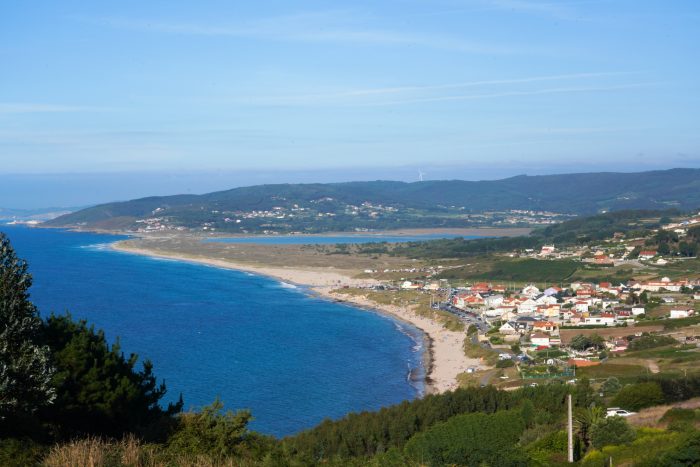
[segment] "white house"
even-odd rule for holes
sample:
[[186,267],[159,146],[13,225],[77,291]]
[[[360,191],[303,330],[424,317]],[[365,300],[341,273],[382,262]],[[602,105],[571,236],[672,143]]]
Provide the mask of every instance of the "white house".
[[694,310],[690,308],[684,308],[680,309],[674,309],[670,310],[670,316],[668,316],[672,319],[682,318],[686,318],[691,316],[694,314]]
[[503,334],[510,335],[517,334],[518,332],[516,328],[515,323],[509,321],[503,324],[499,327],[499,332]]
[[517,307],[518,313],[531,313],[535,312],[537,308],[537,304],[534,300],[530,299],[528,299],[518,304]]
[[557,303],[557,299],[555,297],[542,294],[534,298],[535,302],[539,305],[552,305]]
[[495,308],[502,304],[504,300],[504,296],[500,294],[496,294],[498,295],[492,295],[484,297],[484,306],[488,307],[489,308]]
[[522,295],[532,298],[540,294],[541,293],[540,289],[535,286],[531,284],[522,289]]
[[645,308],[642,306],[633,306],[631,310],[633,315],[635,316],[639,316],[640,315],[645,314]]
[[532,346],[537,347],[550,347],[550,336],[546,334],[539,332],[535,332],[530,335],[530,341]]
[[579,325],[590,325],[613,326],[616,324],[616,319],[615,315],[607,313],[601,313],[600,315],[590,316],[585,318]]

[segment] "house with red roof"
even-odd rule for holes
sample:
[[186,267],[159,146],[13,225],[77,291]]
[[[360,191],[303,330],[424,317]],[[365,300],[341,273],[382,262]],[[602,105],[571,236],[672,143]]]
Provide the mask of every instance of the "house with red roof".
[[537,332],[543,332],[549,334],[558,332],[558,327],[556,323],[549,321],[538,321],[533,324],[533,330]]
[[480,283],[476,283],[471,286],[470,291],[474,294],[485,294],[490,292],[491,290],[491,285],[487,283],[481,282]]
[[651,259],[657,255],[657,252],[654,250],[641,250],[638,257],[641,260],[647,260]]

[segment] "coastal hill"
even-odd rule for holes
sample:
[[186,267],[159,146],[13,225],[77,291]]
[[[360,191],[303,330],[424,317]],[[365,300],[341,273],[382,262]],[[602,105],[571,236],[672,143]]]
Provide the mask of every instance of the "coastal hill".
[[635,173],[590,173],[516,177],[489,181],[426,181],[409,183],[392,181],[355,182],[320,184],[284,184],[243,187],[201,195],[182,195],[153,197],[99,205],[61,216],[44,224],[48,226],[138,230],[197,229],[247,233],[270,232],[313,232],[379,229],[547,224],[576,216],[621,209],[693,209],[700,206],[700,169],[673,169]]

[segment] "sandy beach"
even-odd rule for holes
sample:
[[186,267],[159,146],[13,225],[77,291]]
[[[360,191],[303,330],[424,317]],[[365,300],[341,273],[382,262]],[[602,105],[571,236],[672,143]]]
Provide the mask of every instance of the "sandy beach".
[[165,251],[155,251],[130,245],[128,240],[112,244],[115,250],[148,256],[194,262],[207,265],[249,272],[274,278],[284,282],[307,287],[315,293],[324,298],[351,303],[360,307],[373,309],[390,315],[411,324],[425,333],[430,341],[429,355],[430,359],[429,371],[427,379],[427,393],[440,393],[458,388],[457,375],[470,367],[484,367],[480,360],[467,358],[463,352],[464,333],[446,330],[439,322],[417,315],[408,308],[379,304],[362,296],[332,293],[339,287],[357,287],[373,285],[377,283],[374,279],[360,279],[354,278],[334,268],[308,268],[268,267],[235,262],[228,260],[201,256],[177,254]]

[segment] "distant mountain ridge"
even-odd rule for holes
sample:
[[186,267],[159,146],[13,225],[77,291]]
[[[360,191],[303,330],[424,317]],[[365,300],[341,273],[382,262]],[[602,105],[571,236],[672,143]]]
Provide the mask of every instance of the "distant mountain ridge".
[[[418,217],[445,218],[444,222],[427,226],[455,226],[454,218],[461,214],[516,210],[548,211],[579,215],[591,214],[603,211],[627,209],[662,209],[675,208],[686,210],[700,207],[700,169],[671,169],[636,173],[614,173],[610,172],[531,176],[524,175],[494,181],[427,181],[410,183],[391,181],[263,185],[243,187],[200,195],[182,195],[151,197],[99,205],[62,216],[45,224],[57,227],[82,226],[89,228],[133,228],[138,220],[161,218],[171,225],[190,227],[210,224],[214,228],[232,230],[226,224],[256,225],[255,231],[268,226],[275,229],[282,225],[288,230],[310,231],[310,212],[317,221],[324,217],[330,218],[328,228],[340,228],[353,217],[359,227],[382,228],[380,219],[393,220],[387,228],[414,227]],[[262,212],[259,217],[270,221],[251,222],[247,214]],[[367,222],[359,222],[363,212],[375,208],[374,214],[367,214]],[[402,224],[401,217],[414,219]]]

